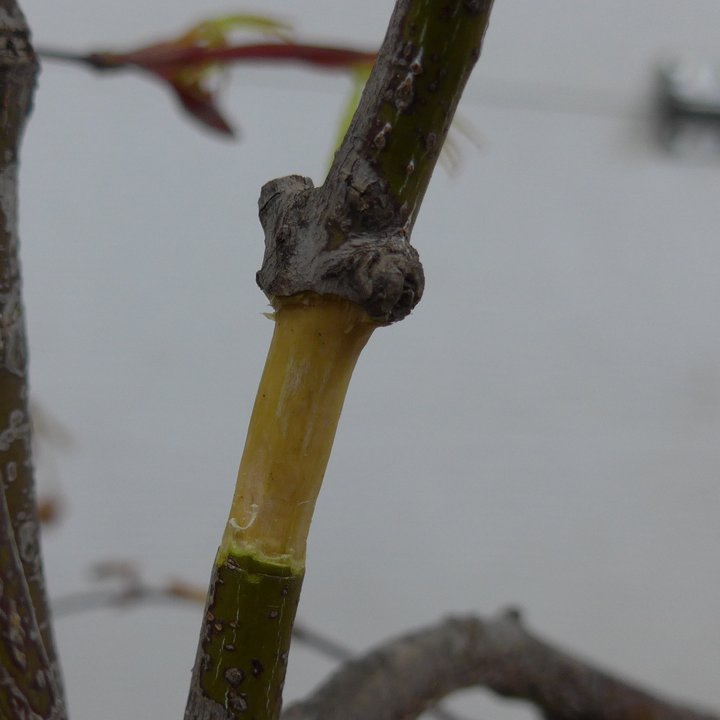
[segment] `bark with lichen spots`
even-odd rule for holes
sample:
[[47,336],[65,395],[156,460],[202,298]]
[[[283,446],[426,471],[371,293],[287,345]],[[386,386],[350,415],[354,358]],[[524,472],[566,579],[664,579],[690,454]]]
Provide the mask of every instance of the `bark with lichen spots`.
[[2,586],[0,609],[0,664],[3,680],[0,684],[0,708],[13,709],[7,717],[31,717],[21,712],[23,708],[41,718],[64,718],[62,693],[43,576],[31,452],[31,426],[28,407],[27,350],[18,245],[17,192],[19,146],[26,117],[29,111],[37,72],[37,64],[24,18],[15,2],[3,0],[0,4],[0,197],[0,488],[2,492],[0,571]]
[[259,562],[251,557],[227,557],[216,565],[210,585],[194,674],[185,717],[200,720],[220,720],[227,717],[270,718],[279,716],[282,700],[282,691],[293,625],[304,575],[286,567]]

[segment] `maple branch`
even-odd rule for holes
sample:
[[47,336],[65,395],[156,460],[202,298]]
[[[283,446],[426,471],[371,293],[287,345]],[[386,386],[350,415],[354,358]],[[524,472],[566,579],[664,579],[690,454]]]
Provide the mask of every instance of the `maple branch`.
[[418,254],[410,244],[410,233],[464,85],[478,57],[492,3],[486,0],[449,0],[440,4],[419,0],[397,0],[384,41],[357,110],[323,186],[316,189],[307,177],[289,176],[265,183],[259,202],[260,218],[265,234],[265,256],[256,280],[275,308],[275,328],[249,427],[229,517],[213,570],[185,716],[186,720],[227,720],[244,717],[277,720],[290,639],[304,573],[307,536],[353,367],[375,327],[403,319],[423,295],[424,277]]

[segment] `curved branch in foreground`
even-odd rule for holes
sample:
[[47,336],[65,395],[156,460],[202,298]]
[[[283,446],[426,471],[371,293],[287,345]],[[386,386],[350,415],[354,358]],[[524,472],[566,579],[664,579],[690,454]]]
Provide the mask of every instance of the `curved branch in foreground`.
[[530,701],[550,720],[718,720],[719,716],[691,709],[656,697],[600,670],[554,647],[530,633],[524,626],[517,611],[507,611],[498,617],[485,621],[475,617],[457,617],[390,641],[362,658],[347,664],[306,700],[289,707],[282,720],[405,720],[418,717],[423,711],[454,691],[474,686],[483,686],[502,696]]

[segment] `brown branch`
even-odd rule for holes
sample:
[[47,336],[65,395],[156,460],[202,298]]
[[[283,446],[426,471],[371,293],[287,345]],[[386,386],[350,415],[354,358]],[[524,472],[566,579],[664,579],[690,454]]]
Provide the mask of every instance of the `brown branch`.
[[289,63],[327,70],[353,70],[373,63],[375,52],[295,42],[289,40],[237,45],[216,38],[210,41],[202,35],[189,33],[174,40],[156,43],[128,52],[96,52],[82,54],[49,48],[41,48],[36,52],[43,59],[81,64],[101,72],[127,69],[146,72],[167,85],[187,112],[206,127],[227,135],[233,135],[234,131],[217,106],[215,94],[208,80],[209,76],[231,63]]
[[0,491],[0,629],[0,718],[36,718],[44,720],[59,720],[65,716],[62,694],[45,648],[38,624],[29,586],[25,575],[21,553],[13,531],[10,512],[5,493]]
[[[301,643],[330,658],[343,662],[349,662],[357,655],[351,650],[330,637],[315,630],[301,623],[296,623],[293,630],[293,641]],[[429,716],[441,720],[463,720],[460,716],[442,707],[438,706],[428,711]]]
[[73,592],[52,598],[52,606],[55,618],[61,618],[94,610],[113,608],[128,608],[151,603],[164,604],[186,603],[195,606],[202,605],[205,601],[205,590],[199,586],[180,580],[171,580],[162,585],[153,585],[144,581],[137,567],[131,562],[112,560],[96,564],[93,569],[93,574],[98,581],[114,580],[118,582],[118,587],[110,588],[104,585],[90,590]]
[[483,686],[502,696],[530,701],[550,720],[717,720],[720,716],[691,709],[656,697],[554,647],[530,633],[523,625],[517,611],[509,611],[486,622],[474,617],[451,618],[439,624],[393,640],[360,659],[346,664],[309,698],[290,707],[283,716],[283,720],[404,720],[418,717],[423,711],[454,691],[474,686]]
[[163,47],[159,45],[128,53],[114,53],[94,52],[81,57],[55,50],[43,50],[38,54],[49,59],[76,61],[83,62],[97,70],[112,70],[128,66],[143,68],[156,68],[160,71],[178,69],[209,63],[254,62],[303,63],[323,69],[347,69],[360,64],[371,64],[375,58],[375,53],[370,51],[286,41],[287,42],[259,43],[218,47],[196,46],[185,47],[175,46]]
[[52,599],[53,614],[56,620],[83,613],[97,610],[114,609],[128,609],[143,605],[156,604],[162,605],[184,603],[189,603],[194,606],[200,604],[193,598],[179,595],[169,586],[154,587],[142,585],[138,586],[123,587],[116,589],[97,588],[85,591],[79,591],[65,594]]

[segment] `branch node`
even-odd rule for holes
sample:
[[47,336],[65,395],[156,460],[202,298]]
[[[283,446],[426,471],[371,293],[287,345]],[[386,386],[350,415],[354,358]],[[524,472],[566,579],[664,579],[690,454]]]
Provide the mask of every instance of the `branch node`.
[[[352,217],[342,218],[340,207],[330,216],[327,211],[327,203],[321,188],[315,188],[309,178],[293,175],[271,181],[262,188],[259,203],[259,215],[265,234],[265,254],[261,270],[257,274],[257,282],[269,298],[284,297],[306,292],[342,297],[361,306],[377,323],[390,324],[407,316],[421,298],[424,286],[424,275],[417,251],[410,245],[405,228],[388,226],[383,222],[377,223],[370,219],[361,232],[353,231],[357,226]],[[371,183],[361,176],[353,178],[353,184],[348,186],[348,194],[354,196],[356,201],[351,204],[351,213],[366,212],[369,217],[381,205],[373,192],[375,201],[368,207],[358,207]]]

